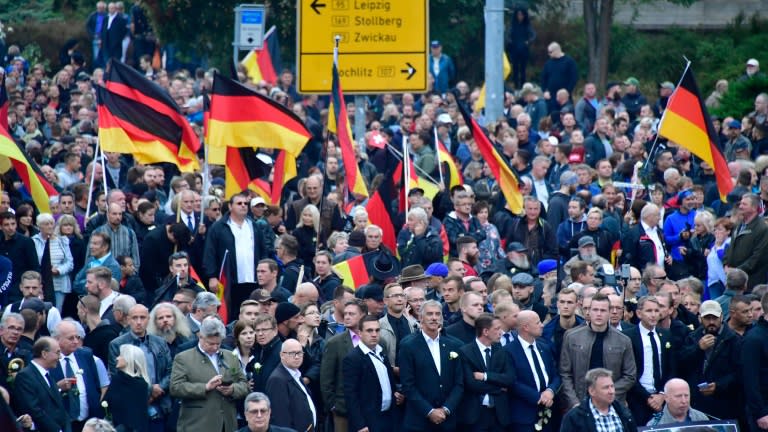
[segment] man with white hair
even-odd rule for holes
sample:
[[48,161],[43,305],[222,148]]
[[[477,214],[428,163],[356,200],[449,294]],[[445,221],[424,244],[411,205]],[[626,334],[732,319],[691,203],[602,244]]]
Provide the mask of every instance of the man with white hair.
[[397,247],[401,259],[402,267],[418,264],[425,268],[433,263],[442,261],[443,251],[443,244],[439,234],[430,225],[430,221],[427,213],[423,208],[417,207],[409,210],[406,219],[406,229],[402,229],[398,235]]
[[644,206],[641,211],[641,222],[632,228],[622,240],[622,259],[624,263],[628,263],[632,266],[638,269],[644,269],[647,264],[656,264],[663,267],[666,264],[671,264],[672,260],[670,256],[666,253],[663,231],[659,228],[660,212],[659,207],[650,203]]
[[678,425],[690,424],[691,422],[704,421],[710,420],[708,416],[702,412],[690,407],[690,387],[686,381],[678,378],[672,378],[665,384],[663,396],[665,403],[663,410],[657,413],[648,421],[647,426],[658,426],[671,424]]
[[218,309],[221,305],[220,301],[214,293],[208,292],[207,291],[198,293],[191,307],[191,313],[187,316],[190,328],[195,335],[199,331],[201,323],[205,318],[216,315]]

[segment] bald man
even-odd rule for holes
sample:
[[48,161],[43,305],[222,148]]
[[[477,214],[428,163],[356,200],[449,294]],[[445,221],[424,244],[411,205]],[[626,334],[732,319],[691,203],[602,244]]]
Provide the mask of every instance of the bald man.
[[310,282],[304,282],[299,285],[296,290],[295,294],[291,297],[291,302],[300,308],[307,304],[317,304],[319,297],[319,293],[316,286]]
[[690,388],[687,382],[681,379],[673,378],[668,381],[664,387],[664,395],[665,405],[662,411],[655,414],[647,424],[647,426],[658,426],[670,424],[689,424],[692,422],[709,420],[708,416],[702,412],[690,407]]
[[306,387],[301,380],[301,373],[298,368],[302,365],[304,351],[301,345],[296,339],[287,339],[283,342],[280,354],[281,365],[276,367],[267,381],[265,393],[269,396],[272,408],[271,419],[271,425],[286,427],[301,431],[313,431],[316,424],[317,415],[315,407]]
[[517,373],[517,383],[509,389],[512,424],[511,430],[532,430],[538,419],[538,413],[541,408],[552,408],[555,393],[560,387],[561,381],[555,362],[554,352],[551,346],[542,339],[543,325],[537,312],[522,310],[517,316],[517,327],[518,337],[503,347],[510,355],[513,364],[513,368]]

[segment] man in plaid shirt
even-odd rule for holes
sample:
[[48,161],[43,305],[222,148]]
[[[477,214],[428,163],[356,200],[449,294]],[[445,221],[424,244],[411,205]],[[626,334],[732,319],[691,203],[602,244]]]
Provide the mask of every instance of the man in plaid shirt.
[[596,368],[588,371],[586,375],[586,383],[589,395],[579,404],[567,413],[562,424],[561,432],[579,432],[583,431],[606,432],[637,432],[637,426],[628,409],[615,399],[615,390],[611,371],[603,368]]

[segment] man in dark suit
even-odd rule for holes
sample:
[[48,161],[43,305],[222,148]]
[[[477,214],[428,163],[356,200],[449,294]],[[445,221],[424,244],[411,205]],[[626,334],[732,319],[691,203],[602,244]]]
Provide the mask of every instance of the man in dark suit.
[[532,311],[521,311],[518,316],[518,337],[503,348],[510,354],[513,367],[518,377],[515,385],[511,386],[509,391],[510,409],[509,414],[513,422],[510,429],[514,431],[530,431],[539,420],[538,412],[543,408],[552,408],[554,397],[561,385],[561,380],[557,370],[552,347],[540,338],[544,328],[538,315]]
[[127,26],[128,24],[122,14],[118,12],[115,3],[108,3],[108,10],[107,23],[102,28],[102,36],[101,34],[102,44],[100,54],[105,64],[111,59],[115,59],[119,61],[122,55],[122,41],[128,30]]
[[272,423],[279,426],[291,428],[300,431],[310,432],[315,430],[317,423],[317,412],[308,389],[301,380],[301,373],[299,369],[302,363],[304,353],[301,345],[296,339],[288,339],[283,342],[280,354],[281,358],[281,365],[276,368],[268,379],[266,387],[266,393],[274,404],[272,412]]
[[59,388],[49,372],[58,365],[61,352],[58,342],[54,339],[49,337],[42,337],[33,346],[33,361],[16,375],[15,382],[14,398],[18,414],[30,414],[37,430],[41,432],[57,432],[69,430],[69,417],[66,411],[59,389],[63,391],[72,388],[68,381],[59,383]]
[[[664,401],[663,386],[673,376],[672,369],[672,355],[669,331],[658,327],[659,313],[659,303],[656,298],[645,296],[638,301],[637,314],[640,319],[639,325],[625,331],[624,334],[631,338],[638,378],[628,393],[628,404],[637,424],[646,424],[655,413],[659,412],[663,409]],[[651,359],[647,358],[650,353]]]
[[7,211],[0,214],[0,223],[2,226],[2,235],[0,235],[0,255],[4,256],[10,260],[13,264],[12,281],[10,289],[8,293],[0,293],[0,301],[7,300],[4,305],[21,299],[22,297],[19,287],[21,275],[25,272],[30,270],[39,271],[40,267],[33,240],[23,235],[17,233],[17,223],[15,215]]
[[367,429],[369,432],[392,431],[394,406],[403,403],[404,395],[395,391],[395,380],[393,371],[382,347],[378,344],[381,330],[380,321],[373,315],[367,315],[360,320],[358,329],[361,340],[356,349],[351,350],[344,359],[342,364],[344,373],[344,396],[347,408],[349,430],[356,431]]
[[360,337],[357,332],[359,322],[367,313],[367,308],[361,299],[353,299],[346,302],[343,313],[346,330],[334,336],[327,341],[320,368],[320,386],[325,407],[333,416],[334,430],[344,432],[348,431],[346,403],[344,396],[344,376],[342,368],[342,361],[350,351],[360,343]]
[[484,313],[475,318],[476,339],[462,347],[465,391],[462,400],[462,415],[460,421],[463,429],[475,431],[495,431],[510,424],[508,391],[515,383],[516,377],[508,356],[504,351],[499,342],[503,331],[501,321],[490,314]]
[[461,346],[459,341],[449,336],[440,336],[439,331],[443,323],[442,306],[438,301],[426,301],[421,308],[421,332],[414,333],[404,339],[399,352],[400,376],[406,398],[404,425],[405,431],[457,431],[457,413],[464,387],[462,361],[459,354]]
[[649,264],[671,264],[672,260],[670,256],[665,252],[665,244],[663,231],[658,226],[660,218],[660,209],[655,205],[650,203],[645,205],[641,211],[641,221],[634,227],[630,229],[621,241],[622,251],[622,262],[627,263],[636,268],[642,271]]
[[479,315],[483,313],[483,301],[481,295],[471,291],[467,291],[462,296],[460,300],[460,307],[462,319],[459,321],[446,327],[445,332],[446,334],[455,338],[462,342],[464,345],[474,341],[476,333],[475,324],[475,320]]
[[253,392],[246,397],[244,403],[244,409],[247,425],[236,432],[297,432],[293,429],[271,425],[270,427],[271,413],[271,403],[269,398],[266,394],[259,392]]
[[70,417],[73,432],[81,432],[86,420],[92,417],[103,417],[104,413],[100,405],[101,389],[97,368],[92,351],[88,348],[78,348],[80,343],[75,322],[67,317],[54,328],[53,336],[59,344],[62,356],[55,368],[51,369],[51,375],[55,381],[69,380],[70,390],[61,392],[65,407]]

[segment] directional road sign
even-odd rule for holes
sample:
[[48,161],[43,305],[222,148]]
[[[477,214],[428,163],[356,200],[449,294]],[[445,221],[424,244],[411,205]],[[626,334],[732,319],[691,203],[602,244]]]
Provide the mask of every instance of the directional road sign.
[[331,71],[335,36],[340,36],[339,55],[339,70],[343,91],[347,94],[367,94],[397,92],[424,92],[427,88],[429,31],[428,26],[428,0],[300,0],[298,9],[297,54],[298,60],[297,86],[299,93],[329,93],[331,88]]

